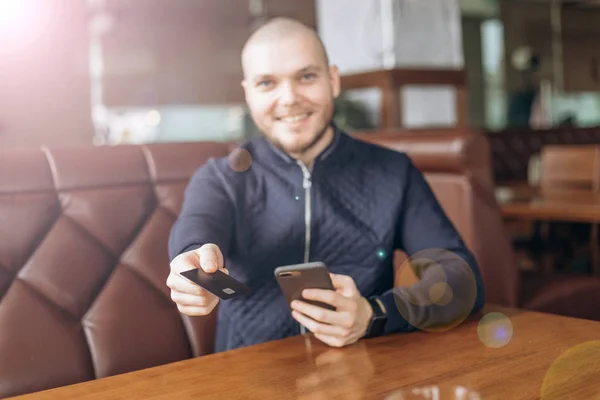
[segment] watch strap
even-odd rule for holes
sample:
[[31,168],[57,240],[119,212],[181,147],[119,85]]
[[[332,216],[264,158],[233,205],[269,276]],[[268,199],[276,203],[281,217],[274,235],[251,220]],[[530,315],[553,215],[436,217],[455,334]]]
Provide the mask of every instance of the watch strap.
[[367,298],[367,299],[373,310],[373,314],[369,323],[365,336],[366,338],[370,338],[380,336],[384,333],[387,320],[387,314],[381,305],[376,297]]

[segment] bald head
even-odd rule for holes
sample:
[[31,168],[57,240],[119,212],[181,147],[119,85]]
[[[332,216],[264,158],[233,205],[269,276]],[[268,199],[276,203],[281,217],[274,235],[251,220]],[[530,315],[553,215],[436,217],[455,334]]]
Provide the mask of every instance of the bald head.
[[319,50],[319,56],[325,66],[329,66],[329,60],[324,45],[316,32],[311,28],[293,19],[279,17],[273,19],[255,31],[250,37],[245,44],[242,51],[242,66],[246,76],[247,67],[257,48],[276,42],[297,38],[301,38],[313,42]]
[[242,62],[244,78],[241,82],[249,109],[256,125],[273,144],[297,159],[308,164],[322,151],[333,138],[333,130],[330,124],[334,109],[334,101],[340,91],[340,80],[337,68],[329,64],[323,44],[314,30],[294,20],[283,18],[275,18],[260,28],[249,38],[244,47],[242,55]]

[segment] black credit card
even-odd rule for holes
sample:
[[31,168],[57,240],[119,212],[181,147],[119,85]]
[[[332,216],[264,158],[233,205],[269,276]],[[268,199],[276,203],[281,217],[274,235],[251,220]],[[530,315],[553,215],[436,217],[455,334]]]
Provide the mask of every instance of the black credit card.
[[179,273],[183,276],[220,298],[224,300],[230,299],[250,292],[251,291],[250,287],[219,270],[214,273],[207,273],[200,269],[192,269]]

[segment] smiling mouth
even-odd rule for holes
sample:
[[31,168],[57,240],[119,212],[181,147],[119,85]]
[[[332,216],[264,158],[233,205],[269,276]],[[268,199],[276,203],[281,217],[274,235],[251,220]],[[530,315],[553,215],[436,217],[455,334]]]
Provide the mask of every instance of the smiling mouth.
[[311,116],[313,114],[311,113],[302,113],[304,114],[299,114],[291,116],[276,117],[276,120],[279,121],[289,123],[299,122],[304,120]]

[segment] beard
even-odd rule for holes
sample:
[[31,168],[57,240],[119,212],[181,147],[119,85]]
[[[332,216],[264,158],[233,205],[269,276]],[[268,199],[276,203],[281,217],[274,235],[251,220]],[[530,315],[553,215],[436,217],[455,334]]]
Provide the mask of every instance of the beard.
[[330,127],[330,123],[327,123],[315,134],[309,142],[292,145],[287,145],[283,143],[276,137],[267,137],[271,142],[274,146],[288,154],[297,156],[301,156],[308,152],[316,146],[323,139],[327,132]]

